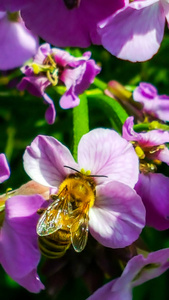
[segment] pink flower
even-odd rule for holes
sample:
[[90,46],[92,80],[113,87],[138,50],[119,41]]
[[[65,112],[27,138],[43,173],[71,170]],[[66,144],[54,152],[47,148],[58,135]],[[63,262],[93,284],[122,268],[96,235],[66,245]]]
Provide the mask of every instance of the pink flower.
[[59,0],[55,1],[41,0],[42,1],[36,0],[33,1],[29,0],[1,0],[0,9],[4,10],[21,10],[22,16],[26,24],[26,26],[35,32],[45,40],[50,43],[58,47],[65,47],[69,46],[78,47],[88,47],[92,43],[97,44],[101,43],[99,34],[97,32],[97,23],[110,15],[108,14],[113,13],[124,5],[124,0],[108,1],[110,0],[101,1],[103,0],[81,0],[75,1]]
[[145,82],[141,82],[138,87],[134,90],[133,94],[133,98],[134,100],[143,104],[143,111],[154,118],[157,118],[164,121],[169,121],[169,96],[165,95],[158,95],[157,90],[154,86],[150,84]]
[[[137,239],[144,225],[145,213],[144,207],[139,197],[132,188],[137,181],[138,177],[138,160],[131,145],[118,135],[115,131],[107,129],[94,129],[81,138],[78,148],[78,163],[76,163],[68,149],[58,141],[52,137],[46,136],[37,136],[30,146],[26,150],[24,156],[24,167],[29,176],[41,184],[58,190],[60,185],[68,175],[75,172],[64,166],[68,166],[82,172],[91,172],[96,186],[96,196],[93,203],[89,211],[89,224],[90,232],[96,240],[105,246],[115,248],[125,247]],[[94,175],[101,175],[101,177],[94,177]]]
[[95,77],[100,71],[100,67],[97,66],[94,60],[90,59],[91,53],[89,52],[85,52],[82,57],[75,58],[67,52],[63,50],[55,48],[51,49],[49,44],[44,44],[39,47],[38,51],[32,63],[23,67],[22,71],[26,76],[22,80],[18,86],[19,89],[22,90],[26,89],[32,94],[38,97],[43,97],[46,103],[50,105],[46,112],[46,118],[49,124],[51,124],[54,122],[56,114],[55,108],[52,100],[45,91],[48,86],[55,86],[58,84],[62,85],[66,87],[66,91],[60,100],[60,106],[64,109],[72,108],[80,104],[80,100],[78,97],[78,95],[84,92],[90,85],[93,81]]
[[32,33],[31,31],[26,28],[22,19],[18,13],[9,13],[0,11],[0,43],[1,47],[0,56],[0,70],[7,70],[22,66],[22,65],[36,53],[38,46],[38,40],[37,36]]
[[112,300],[132,300],[132,288],[141,284],[149,280],[157,277],[164,273],[169,267],[169,250],[168,248],[162,249],[158,251],[150,253],[146,258],[141,254],[133,257],[127,264],[121,276],[121,277],[111,281],[99,289],[86,300],[95,300],[99,299]]
[[[6,200],[0,199],[0,262],[5,271],[17,282],[31,292],[36,293],[43,289],[44,287],[39,278],[36,270],[40,259],[40,253],[38,249],[38,246],[36,230],[36,225],[39,217],[37,211],[45,201],[40,195],[17,195],[19,196],[14,196]],[[0,180],[1,182],[5,180],[9,177],[9,168],[4,154],[0,154]]]
[[160,173],[156,173],[159,162],[166,162],[169,166],[169,149],[165,145],[165,143],[169,142],[169,132],[160,130],[153,130],[146,132],[135,132],[133,128],[133,117],[129,117],[124,124],[123,129],[123,136],[126,140],[134,142],[133,144],[137,153],[140,158],[140,167],[141,173],[138,181],[136,184],[135,189],[142,199],[146,209],[146,224],[155,228],[159,230],[164,230],[169,228],[169,202],[168,198],[169,188],[169,178]]
[[169,22],[169,4],[167,0],[157,0],[131,1],[125,0],[126,4],[125,7],[119,10],[110,16],[106,19],[100,22],[98,28],[98,32],[100,33],[103,46],[112,54],[119,58],[129,60],[133,62],[140,61],[144,61],[150,59],[158,50],[162,41],[164,33],[165,19]]
[[140,154],[140,159],[148,158],[150,160],[158,160],[166,163],[169,164],[169,149],[164,144],[169,142],[169,133],[168,131],[158,130],[151,130],[147,132],[140,132],[138,133],[134,131],[133,126],[134,126],[133,117],[128,117],[123,126],[123,137],[128,141],[134,141],[136,147],[139,147],[143,150]]

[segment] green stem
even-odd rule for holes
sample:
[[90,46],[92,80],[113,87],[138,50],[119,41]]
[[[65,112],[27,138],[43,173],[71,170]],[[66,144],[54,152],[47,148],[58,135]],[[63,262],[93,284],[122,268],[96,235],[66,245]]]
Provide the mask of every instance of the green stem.
[[94,80],[93,84],[100,89],[104,91],[107,87],[107,84],[101,80],[96,77]]
[[7,129],[7,133],[8,137],[6,146],[5,151],[6,156],[9,162],[10,162],[14,148],[14,144],[15,134],[16,133],[15,128],[11,127],[8,127]]
[[83,93],[80,97],[80,103],[77,107],[73,108],[73,137],[74,141],[73,148],[73,155],[75,160],[77,161],[77,151],[79,142],[82,136],[88,132],[89,132],[89,125],[88,108],[88,104],[87,97]]

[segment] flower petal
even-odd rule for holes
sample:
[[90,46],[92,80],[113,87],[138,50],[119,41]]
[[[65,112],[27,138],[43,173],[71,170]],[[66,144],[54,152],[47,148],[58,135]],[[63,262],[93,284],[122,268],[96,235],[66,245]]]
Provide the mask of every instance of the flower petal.
[[46,103],[50,105],[49,106],[46,111],[45,114],[45,118],[48,123],[49,124],[53,124],[55,120],[56,116],[56,112],[54,104],[52,99],[45,93],[44,93],[43,97]]
[[36,0],[32,1],[29,1],[29,5],[22,10],[22,16],[24,19],[28,28],[30,28],[45,40],[54,45],[58,47],[74,46],[87,47],[92,43],[96,44],[100,44],[100,39],[96,26],[99,21],[107,17],[110,13],[110,10],[113,13],[124,5],[124,0],[113,1],[105,0],[105,3],[101,0],[93,0],[92,2],[89,0],[81,0],[79,6],[72,9],[68,9],[65,4],[62,0],[53,2],[44,0]]
[[42,284],[38,275],[35,269],[33,270],[32,270],[29,274],[24,277],[21,278],[17,278],[16,280],[18,283],[19,284],[25,288],[32,293],[38,293],[43,289],[45,288],[43,284]]
[[131,300],[132,298],[132,291],[130,287],[121,287],[121,289],[117,291],[113,291],[113,287],[116,282],[117,279],[113,280],[104,285],[100,288],[93,294],[86,300],[97,300],[101,299],[110,300]]
[[1,183],[9,178],[10,174],[10,171],[8,163],[6,159],[6,158],[5,154],[1,153],[3,154],[0,154],[0,183]]
[[146,209],[146,221],[147,225],[153,227],[158,230],[164,230],[169,228],[169,197],[168,199],[169,191],[169,178],[163,175],[163,174],[154,173],[150,173],[146,175],[140,174],[138,183],[136,184],[135,189],[140,196],[141,197]]
[[51,187],[58,187],[65,178],[69,171],[68,169],[63,166],[67,165],[76,169],[78,168],[70,152],[67,147],[66,147],[54,138],[53,137],[38,135],[34,140],[31,145],[27,147],[24,156],[24,166],[25,170],[30,177],[35,181],[43,185]]
[[90,232],[94,237],[97,240],[102,244],[107,247],[116,248],[121,248],[129,245],[138,238],[141,231],[145,224],[145,209],[140,197],[136,194],[134,190],[127,186],[119,182],[112,181],[105,185],[98,187],[96,196],[96,200],[94,206],[90,209],[89,214],[89,218]]
[[102,183],[106,181],[116,180],[124,183],[132,187],[134,186],[138,179],[138,172],[139,174],[138,165],[138,159],[133,147],[133,146],[124,139],[117,133],[112,130],[99,128],[101,129],[95,129],[91,131],[82,137],[79,143],[78,150],[78,162],[80,169],[83,168],[86,170],[90,170],[93,175],[104,175],[109,178],[96,178],[97,183]]
[[[0,261],[3,267],[8,274],[15,280],[20,283],[24,277],[29,276],[33,272],[35,275],[35,270],[37,266],[40,259],[40,253],[38,247],[38,241],[36,231],[36,225],[39,217],[37,211],[45,201],[40,195],[32,195],[30,196],[15,196],[10,198],[6,201],[5,212],[5,219],[2,226],[0,234]],[[31,282],[27,282],[27,288],[33,291],[38,290],[43,287],[42,286],[35,276],[31,278]]]
[[61,98],[59,103],[60,105],[63,109],[67,109],[75,107],[79,105],[80,101],[80,99],[74,94],[73,87],[71,88],[66,92],[64,94]]
[[6,70],[11,69],[22,66],[22,64],[33,56],[36,52],[38,45],[38,38],[33,34],[25,27],[24,23],[21,18],[16,22],[13,22],[9,21],[7,15],[4,18],[0,19],[0,43],[1,47],[0,56],[0,69],[2,70]]
[[127,6],[120,10],[116,13],[105,20],[100,22],[98,30],[101,36],[102,43],[105,48],[112,54],[119,58],[129,60],[133,62],[140,61],[144,61],[150,59],[158,50],[164,34],[165,17],[160,5],[160,1],[156,0],[148,0],[146,1],[136,1],[132,2]]

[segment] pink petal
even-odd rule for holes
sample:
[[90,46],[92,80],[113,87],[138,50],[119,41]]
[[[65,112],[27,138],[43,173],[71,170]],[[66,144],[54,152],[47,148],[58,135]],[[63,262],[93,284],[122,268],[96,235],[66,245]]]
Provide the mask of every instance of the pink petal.
[[166,146],[165,148],[157,152],[158,153],[154,156],[155,158],[156,159],[157,159],[163,162],[164,162],[169,165],[169,150]]
[[94,129],[82,137],[79,144],[78,149],[78,162],[80,169],[83,168],[86,170],[90,170],[92,175],[104,175],[109,178],[96,178],[97,183],[102,183],[106,181],[116,180],[124,183],[132,187],[134,186],[138,179],[138,172],[139,174],[138,165],[138,158],[131,144],[121,137],[119,134],[112,130],[108,129]]
[[[39,262],[40,258],[40,253],[38,247],[38,243],[36,231],[36,226],[39,216],[37,213],[37,211],[41,206],[44,202],[44,200],[41,196],[37,195],[32,195],[30,196],[15,196],[11,198],[6,201],[5,212],[5,219],[2,226],[0,234],[0,261],[3,267],[8,274],[15,280],[20,283],[24,277],[29,276],[32,272],[35,276],[35,271]],[[28,282],[24,286],[34,292],[38,291],[42,288],[42,284],[38,281],[37,283],[37,276],[30,278],[32,282]]]
[[3,17],[5,18],[0,19],[0,43],[1,47],[0,56],[0,69],[2,70],[6,70],[11,69],[22,66],[22,64],[33,56],[36,52],[38,45],[38,41],[37,37],[28,30],[21,19],[17,22],[12,22],[8,20],[7,16]]
[[158,230],[164,230],[169,228],[169,197],[168,199],[169,191],[169,178],[163,175],[164,174],[154,173],[150,173],[146,175],[140,174],[138,183],[136,184],[135,189],[140,196],[141,197],[146,209],[146,221],[147,225],[153,227]]
[[105,48],[112,54],[119,58],[129,60],[133,62],[140,61],[144,61],[149,59],[158,51],[161,42],[163,38],[165,21],[165,17],[158,0],[148,0],[146,1],[136,1],[132,2],[127,6],[122,9],[99,24],[98,30],[101,36],[102,43]]
[[62,107],[60,108],[67,109],[72,108],[78,106],[80,102],[80,100],[74,93],[73,88],[71,88],[66,92],[65,92],[63,96],[61,98],[59,102],[60,106]]
[[105,0],[103,4],[103,0],[81,0],[79,7],[69,10],[65,5],[63,0],[52,1],[40,0],[35,0],[33,1],[29,1],[29,5],[22,10],[22,16],[24,19],[28,28],[30,28],[44,39],[50,43],[59,47],[73,46],[88,47],[92,43],[96,44],[100,44],[100,37],[97,31],[96,24],[101,20],[107,17],[110,13],[110,10],[113,13],[124,5],[124,0],[113,1]]
[[34,140],[31,145],[27,147],[24,156],[24,166],[25,170],[30,177],[35,181],[43,185],[51,187],[58,187],[60,183],[64,180],[69,171],[68,169],[64,167],[66,165],[77,169],[77,165],[74,160],[70,152],[67,147],[66,147],[54,138],[53,137],[38,135]]
[[94,237],[97,240],[102,244],[107,247],[116,248],[121,248],[129,245],[138,238],[141,231],[145,224],[145,209],[140,197],[135,193],[133,189],[119,182],[112,181],[105,185],[98,187],[96,196],[96,200],[94,206],[90,209],[89,214],[89,218],[90,232]]
[[32,293],[38,293],[43,289],[45,288],[43,284],[42,284],[38,275],[35,269],[33,270],[32,270],[29,274],[24,277],[20,278],[17,278],[16,281],[22,286]]
[[1,153],[3,154],[0,154],[0,183],[1,183],[9,178],[10,174],[10,170],[9,167],[5,154]]

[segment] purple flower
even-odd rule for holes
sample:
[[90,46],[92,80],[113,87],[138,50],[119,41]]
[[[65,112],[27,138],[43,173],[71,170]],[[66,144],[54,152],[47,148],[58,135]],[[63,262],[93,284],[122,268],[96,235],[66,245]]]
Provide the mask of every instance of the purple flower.
[[[17,195],[19,196],[14,196],[4,201],[4,196],[0,201],[0,262],[5,271],[17,282],[31,292],[37,293],[44,287],[39,278],[36,270],[40,259],[40,253],[38,249],[38,246],[36,230],[36,225],[39,217],[37,211],[45,201],[40,195]],[[8,165],[4,154],[0,154],[0,181],[2,182],[8,178],[10,174]]]
[[138,160],[132,145],[119,136],[115,131],[107,129],[95,129],[82,137],[79,143],[78,150],[78,163],[76,163],[68,149],[58,141],[52,137],[46,136],[37,136],[30,146],[26,150],[24,157],[24,167],[29,176],[41,184],[58,190],[60,184],[64,182],[66,176],[75,172],[63,166],[68,166],[84,173],[85,174],[91,172],[92,175],[102,175],[102,177],[93,177],[96,187],[96,197],[91,205],[89,212],[89,223],[90,231],[95,239],[105,246],[115,248],[119,248],[127,246],[137,239],[144,225],[145,215],[144,207],[139,197],[132,188],[137,181],[138,177]]
[[169,142],[169,132],[160,130],[152,130],[148,132],[142,132],[138,133],[134,131],[133,126],[133,117],[129,117],[124,124],[123,129],[123,136],[127,141],[132,141],[136,151],[140,159],[140,169],[141,173],[138,181],[135,187],[135,189],[142,199],[146,209],[146,224],[155,228],[159,230],[164,230],[169,228],[169,201],[168,197],[169,187],[169,178],[160,173],[156,173],[157,167],[160,162],[164,162],[169,164],[169,149],[165,145],[165,143]]
[[169,8],[169,4],[167,0],[158,0],[132,1],[126,0],[126,4],[125,7],[116,12],[101,22],[100,22],[98,30],[101,36],[101,40],[104,47],[112,54],[119,58],[129,60],[133,62],[140,61],[144,61],[150,59],[158,50],[162,41],[164,33],[165,19],[169,22],[168,12]]
[[164,273],[169,267],[169,250],[168,248],[162,249],[158,251],[150,253],[146,258],[141,254],[133,257],[127,264],[121,276],[121,277],[111,281],[99,289],[86,300],[95,300],[99,299],[112,300],[132,300],[132,288],[137,286],[149,280],[157,277]]
[[169,96],[165,95],[158,95],[157,90],[154,86],[150,84],[145,82],[141,82],[138,87],[134,90],[133,95],[134,100],[143,104],[143,111],[151,116],[159,119],[165,121],[169,121]]
[[22,90],[26,89],[32,94],[38,97],[43,97],[45,101],[50,105],[46,112],[46,118],[49,124],[51,124],[54,122],[56,113],[54,105],[52,99],[45,93],[45,89],[49,86],[53,85],[54,87],[58,84],[66,86],[66,91],[60,100],[60,106],[64,109],[72,108],[78,105],[80,101],[78,95],[84,92],[90,85],[93,81],[95,77],[100,71],[100,67],[97,66],[94,60],[90,59],[91,53],[89,52],[85,52],[82,57],[75,58],[67,52],[63,50],[55,48],[51,49],[49,44],[44,44],[39,47],[38,51],[32,63],[23,67],[22,71],[26,76],[22,80],[18,86],[19,89]]
[[141,160],[142,159],[147,158],[150,160],[158,160],[165,163],[169,164],[169,149],[164,144],[169,142],[169,133],[168,131],[158,130],[151,130],[147,132],[140,132],[138,133],[134,131],[133,126],[134,126],[133,117],[128,117],[126,121],[123,126],[123,136],[126,140],[135,142],[135,148],[137,153]]
[[1,47],[0,56],[0,70],[7,70],[19,67],[26,61],[32,57],[36,53],[38,46],[38,38],[29,30],[25,26],[23,21],[18,13],[9,13],[0,11],[0,43]]
[[72,0],[74,1],[64,0],[51,1],[45,0],[33,0],[35,1],[27,0],[1,0],[0,9],[5,10],[3,9],[10,10],[8,9],[16,10],[21,9],[22,16],[28,28],[29,28],[35,32],[45,40],[50,43],[58,47],[65,47],[69,46],[80,47],[88,47],[92,43],[97,44],[101,44],[100,36],[97,32],[97,23],[110,15],[110,13],[113,13],[124,5],[124,0],[108,1],[110,0],[101,1],[103,0]]

